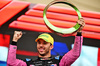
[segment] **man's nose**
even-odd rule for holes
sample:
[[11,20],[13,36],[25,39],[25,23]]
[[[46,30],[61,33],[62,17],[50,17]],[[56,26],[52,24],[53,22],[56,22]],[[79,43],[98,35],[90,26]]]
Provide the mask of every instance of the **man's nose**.
[[41,46],[43,46],[42,42],[40,45]]

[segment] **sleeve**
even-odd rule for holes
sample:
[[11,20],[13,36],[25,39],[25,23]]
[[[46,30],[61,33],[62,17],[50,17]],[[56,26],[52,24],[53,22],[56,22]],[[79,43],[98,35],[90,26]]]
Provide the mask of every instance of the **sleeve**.
[[75,40],[73,49],[71,50],[63,56],[59,64],[59,66],[69,66],[80,56],[82,44],[83,40],[83,36],[75,36]]
[[21,60],[17,59],[16,58],[16,54],[17,46],[15,45],[10,45],[9,48],[8,56],[7,61],[7,65],[10,66],[28,66],[25,64],[27,63]]

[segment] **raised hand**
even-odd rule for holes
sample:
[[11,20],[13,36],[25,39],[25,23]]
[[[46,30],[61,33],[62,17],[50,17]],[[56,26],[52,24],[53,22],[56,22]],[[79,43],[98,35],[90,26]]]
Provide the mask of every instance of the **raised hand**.
[[79,18],[81,19],[76,22],[82,26],[77,30],[77,32],[81,32],[84,26],[85,26],[85,22],[83,18]]
[[17,42],[22,36],[22,31],[14,31],[13,40],[11,41]]

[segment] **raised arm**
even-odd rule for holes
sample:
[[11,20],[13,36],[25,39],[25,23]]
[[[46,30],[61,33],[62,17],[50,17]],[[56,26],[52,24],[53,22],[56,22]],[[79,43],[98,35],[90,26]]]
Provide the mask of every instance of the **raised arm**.
[[80,56],[82,44],[83,42],[83,36],[81,36],[81,32],[83,28],[85,25],[84,19],[82,17],[81,19],[77,21],[81,26],[77,32],[77,36],[75,36],[74,46],[72,50],[71,50],[67,53],[64,55],[59,64],[61,66],[69,66]]
[[15,31],[14,34],[13,38],[12,43],[9,47],[8,57],[7,61],[7,65],[10,66],[28,66],[25,64],[27,63],[21,60],[17,59],[16,60],[16,55],[17,45],[17,41],[21,38],[22,34],[22,32],[20,31]]

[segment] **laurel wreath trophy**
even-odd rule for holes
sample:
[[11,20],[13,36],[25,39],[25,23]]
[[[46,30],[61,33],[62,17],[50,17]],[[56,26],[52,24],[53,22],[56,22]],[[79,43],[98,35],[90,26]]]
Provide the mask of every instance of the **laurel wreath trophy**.
[[64,29],[66,28],[60,28],[56,27],[49,22],[46,16],[46,13],[48,9],[50,6],[58,3],[62,3],[70,6],[73,8],[75,8],[73,9],[77,12],[78,16],[78,20],[79,19],[82,17],[80,12],[76,6],[75,6],[71,3],[66,0],[55,0],[51,2],[45,7],[45,8],[43,12],[43,18],[46,25],[50,30],[59,35],[65,37],[68,35],[75,33],[80,27],[80,26],[77,22],[76,25],[70,28]]

